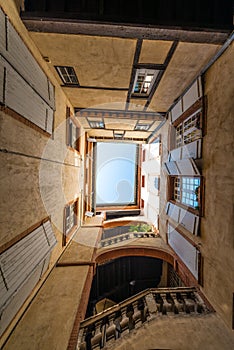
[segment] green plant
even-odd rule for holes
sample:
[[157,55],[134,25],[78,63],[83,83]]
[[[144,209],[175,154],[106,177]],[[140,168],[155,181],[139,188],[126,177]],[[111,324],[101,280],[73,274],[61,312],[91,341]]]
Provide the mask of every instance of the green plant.
[[147,224],[137,224],[135,225],[131,225],[129,229],[129,232],[151,232],[152,230],[151,226]]

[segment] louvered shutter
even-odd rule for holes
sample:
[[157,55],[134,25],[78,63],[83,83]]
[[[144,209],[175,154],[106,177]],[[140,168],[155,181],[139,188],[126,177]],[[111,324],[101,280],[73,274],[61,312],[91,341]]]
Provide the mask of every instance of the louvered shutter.
[[13,317],[18,310],[29,295],[34,287],[48,267],[50,253],[57,242],[55,235],[54,235],[50,221],[47,221],[18,242],[12,246],[0,255],[0,267],[1,271],[0,290],[0,310],[1,318],[0,325],[1,335],[9,322],[9,314]]
[[168,225],[168,242],[171,247],[191,272],[196,279],[198,280],[199,270],[200,252],[177,231],[174,227],[169,224]]

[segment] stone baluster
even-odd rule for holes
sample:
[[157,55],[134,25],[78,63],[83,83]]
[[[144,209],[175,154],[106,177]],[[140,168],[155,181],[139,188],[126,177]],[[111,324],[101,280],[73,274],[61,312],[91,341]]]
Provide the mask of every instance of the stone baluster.
[[126,316],[127,316],[129,320],[128,319],[128,324],[129,332],[133,330],[135,327],[135,322],[133,317],[134,313],[134,309],[132,304],[129,304],[126,309]]
[[102,337],[101,342],[101,346],[99,347],[103,348],[105,346],[106,342],[106,337],[107,333],[106,333],[108,325],[109,325],[109,320],[108,316],[104,316],[106,317],[103,317],[101,324],[101,328],[99,329],[101,329]]
[[101,327],[101,323],[102,321],[101,320],[97,322],[93,325],[95,325],[93,333],[93,336],[91,340],[92,349],[97,347],[97,345],[100,349],[101,345],[102,336]]
[[159,311],[159,307],[156,303],[155,296],[151,293],[150,293],[146,295],[145,298],[146,305],[147,311],[149,315],[149,319],[154,317],[158,312]]
[[121,323],[122,317],[121,311],[119,310],[120,311],[116,311],[114,318],[113,324],[114,322],[115,326],[115,339],[116,339],[120,338],[122,331]]
[[116,336],[116,326],[114,322],[114,315],[115,317],[114,313],[109,316],[109,323],[105,326],[107,327],[106,330],[106,341],[108,341],[112,339],[113,337],[115,340]]
[[132,304],[134,313],[133,314],[133,318],[135,326],[136,326],[137,322],[138,324],[141,319],[141,312],[138,308],[138,301],[134,301],[136,302],[132,302],[134,303]]
[[162,310],[162,314],[166,315],[168,312],[172,312],[172,304],[167,301],[167,297],[166,293],[160,293],[161,296],[163,301]]
[[93,337],[95,333],[95,324],[93,323],[86,328],[85,338],[86,346],[86,350],[92,350],[92,343]]
[[208,309],[206,305],[202,299],[198,292],[197,293],[195,290],[194,295],[197,305],[197,312],[200,313],[207,311],[208,311]]
[[120,326],[121,326],[122,333],[126,331],[127,330],[128,330],[129,319],[128,318],[126,314],[127,310],[127,308],[123,308],[122,310],[121,308],[122,314],[122,318],[120,322]]
[[182,296],[184,302],[185,308],[186,313],[190,313],[195,311],[194,308],[194,303],[195,305],[194,300],[193,302],[190,298],[189,300],[189,297],[186,292],[181,292],[181,296]]
[[148,309],[143,298],[142,298],[138,300],[137,306],[139,311],[140,311],[141,315],[140,314],[141,322],[144,323],[146,321],[147,317],[147,313]]
[[176,293],[170,293],[172,298],[173,298],[174,304],[174,313],[177,314],[184,311],[183,303],[178,300],[177,295]]

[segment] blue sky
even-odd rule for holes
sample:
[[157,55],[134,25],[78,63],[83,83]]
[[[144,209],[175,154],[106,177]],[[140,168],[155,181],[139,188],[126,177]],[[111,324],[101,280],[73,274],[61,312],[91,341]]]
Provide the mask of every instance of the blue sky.
[[135,176],[136,162],[136,150],[137,148],[135,144],[119,143],[108,143],[102,142],[97,144],[96,178],[96,204],[108,204],[110,205],[132,203],[134,202]]

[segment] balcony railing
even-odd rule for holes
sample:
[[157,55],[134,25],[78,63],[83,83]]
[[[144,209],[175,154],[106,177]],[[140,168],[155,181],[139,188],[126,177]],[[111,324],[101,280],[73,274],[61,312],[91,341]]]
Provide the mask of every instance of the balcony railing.
[[110,238],[102,239],[99,244],[99,248],[104,247],[111,245],[131,239],[142,238],[155,238],[159,237],[159,235],[153,232],[129,232],[127,233],[126,233],[114,236]]
[[211,312],[205,303],[196,288],[179,287],[177,288],[148,289],[104,311],[81,322],[78,340],[77,349],[84,350],[102,349],[107,345],[133,330],[138,328],[146,322],[158,317],[164,317],[167,315],[178,315],[176,316],[203,314]]

